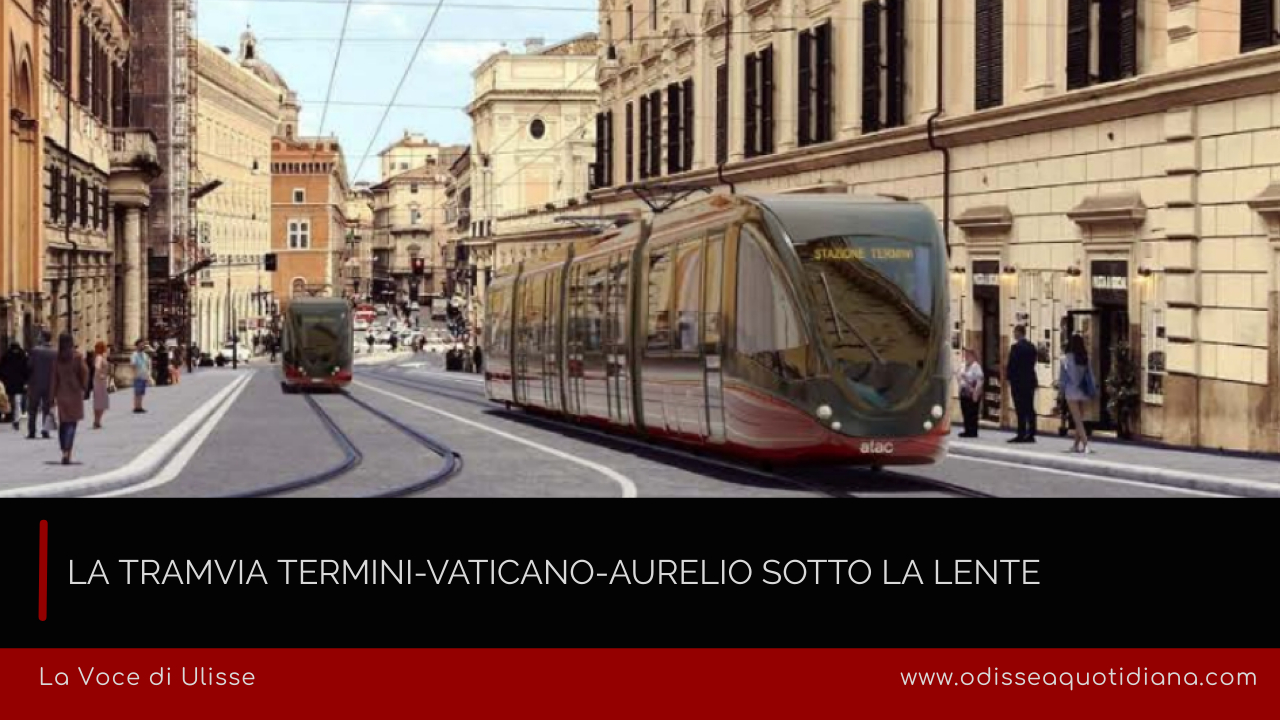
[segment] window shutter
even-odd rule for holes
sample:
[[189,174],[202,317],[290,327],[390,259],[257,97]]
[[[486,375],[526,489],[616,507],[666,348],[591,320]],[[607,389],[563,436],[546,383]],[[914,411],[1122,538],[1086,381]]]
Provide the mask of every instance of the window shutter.
[[681,139],[681,122],[683,115],[680,108],[681,92],[681,87],[679,83],[672,83],[667,86],[667,119],[666,134],[667,170],[668,174],[674,174],[680,172],[680,161],[682,156]]
[[745,79],[744,118],[744,155],[749,158],[758,155],[757,132],[757,113],[758,109],[757,88],[757,59],[755,54],[748,54],[745,59]]
[[681,105],[683,115],[681,123],[682,129],[682,159],[681,166],[682,170],[687,171],[693,169],[693,159],[695,134],[694,93],[694,80],[690,78],[684,81],[682,86],[683,94]]
[[624,153],[625,183],[631,183],[635,177],[634,172],[634,149],[635,145],[634,130],[634,103],[628,102],[625,110]]
[[1091,0],[1068,0],[1067,35],[1067,89],[1071,90],[1086,87],[1090,84],[1091,11]]
[[728,114],[729,108],[728,79],[728,67],[727,63],[718,67],[716,73],[716,160],[718,164],[726,162],[728,158]]
[[759,147],[761,154],[771,154],[774,150],[774,56],[773,47],[769,46],[761,51],[761,99],[760,142]]
[[1118,61],[1120,78],[1135,77],[1138,73],[1139,26],[1138,21],[1138,0],[1120,0],[1119,5],[1120,9]]
[[661,140],[662,120],[662,113],[661,108],[662,102],[661,91],[655,90],[650,93],[650,176],[655,177],[661,176],[661,156],[662,144]]
[[80,40],[79,45],[80,49],[79,60],[79,101],[84,107],[89,107],[91,103],[91,85],[92,55],[90,50],[91,42],[91,37],[88,24],[82,21],[80,25]]
[[1275,0],[1241,0],[1241,24],[1240,28],[1241,42],[1240,52],[1244,53],[1271,46],[1275,43],[1276,38],[1275,25]]
[[808,30],[799,33],[798,92],[798,108],[797,141],[800,146],[805,146],[811,144],[813,137],[811,132],[812,114],[812,97],[813,93],[812,82],[812,31]]
[[61,171],[56,165],[50,168],[50,208],[52,220],[58,222],[62,213],[63,186],[62,182]]
[[886,82],[888,91],[885,118],[887,127],[897,127],[906,123],[905,101],[906,89],[905,77],[906,67],[906,35],[905,0],[886,0],[886,29],[887,45]]
[[650,124],[649,115],[649,95],[642,95],[640,101],[639,160],[639,176],[642,180],[647,178],[649,173],[649,128]]
[[980,110],[1000,106],[1003,101],[1003,0],[978,0],[975,21],[975,107]]
[[1122,37],[1120,0],[1111,0],[1111,2],[1099,4],[1097,52],[1098,62],[1098,82],[1110,82],[1121,78],[1121,55]]
[[605,127],[607,141],[604,159],[605,167],[605,176],[604,178],[606,187],[613,186],[614,182],[615,147],[614,130],[614,120],[612,110],[606,112]]
[[66,213],[67,219],[66,221],[68,225],[75,225],[77,218],[76,181],[73,175],[66,176],[66,194],[67,200]]
[[815,29],[815,36],[817,63],[817,105],[816,110],[817,118],[815,139],[818,143],[833,140],[832,125],[833,99],[832,93],[833,83],[832,42],[832,23],[828,21]]
[[874,132],[881,129],[881,104],[882,100],[881,81],[881,11],[879,0],[867,0],[863,5],[863,51],[862,64],[863,68],[862,99],[862,127],[864,132]]
[[603,157],[605,152],[605,136],[604,113],[596,113],[595,141],[595,158],[592,170],[592,178],[591,183],[593,189],[603,187],[604,169]]

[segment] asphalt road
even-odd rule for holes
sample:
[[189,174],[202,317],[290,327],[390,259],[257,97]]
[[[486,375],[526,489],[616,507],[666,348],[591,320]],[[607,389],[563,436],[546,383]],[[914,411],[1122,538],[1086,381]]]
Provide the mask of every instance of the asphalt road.
[[[348,398],[340,394],[312,396],[319,411],[303,396],[282,394],[274,370],[258,371],[174,480],[134,495],[203,497],[250,494],[345,497],[399,494],[411,497],[881,497],[1189,497],[1195,494],[1170,488],[953,456],[938,466],[875,471],[853,468],[766,469],[697,455],[677,447],[576,428],[486,402],[479,376],[442,372],[442,355],[405,356],[395,364],[359,365]],[[441,446],[460,456],[456,471],[449,473]],[[351,445],[346,449],[325,423],[321,410]]]

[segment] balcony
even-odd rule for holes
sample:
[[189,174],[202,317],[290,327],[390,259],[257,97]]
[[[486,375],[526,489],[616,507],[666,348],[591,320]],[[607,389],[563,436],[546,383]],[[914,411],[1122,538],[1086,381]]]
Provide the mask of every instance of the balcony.
[[150,183],[163,172],[159,162],[155,136],[151,130],[122,128],[110,130],[111,139],[109,189],[112,204],[135,208],[146,208],[150,203]]
[[111,142],[110,162],[114,173],[117,167],[138,169],[151,168],[160,169],[155,136],[150,129],[110,129]]

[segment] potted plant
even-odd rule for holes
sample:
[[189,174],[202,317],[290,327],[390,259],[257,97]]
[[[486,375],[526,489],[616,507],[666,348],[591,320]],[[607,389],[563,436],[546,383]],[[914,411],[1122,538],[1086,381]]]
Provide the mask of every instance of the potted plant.
[[1106,387],[1108,395],[1107,410],[1116,423],[1118,437],[1131,440],[1139,402],[1138,373],[1132,356],[1131,347],[1127,341],[1120,341],[1113,346],[1111,367],[1109,375],[1106,380]]

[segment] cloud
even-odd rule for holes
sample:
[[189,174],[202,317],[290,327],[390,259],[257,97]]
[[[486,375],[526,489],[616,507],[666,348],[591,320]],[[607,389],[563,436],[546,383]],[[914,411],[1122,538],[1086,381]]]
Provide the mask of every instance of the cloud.
[[473,68],[493,54],[502,49],[502,45],[496,42],[486,41],[432,43],[429,38],[423,49],[423,62],[441,65],[463,66],[469,68]]
[[405,29],[408,25],[407,19],[403,13],[393,6],[376,3],[360,3],[355,5],[352,15],[356,25],[376,26],[379,30],[394,29]]

